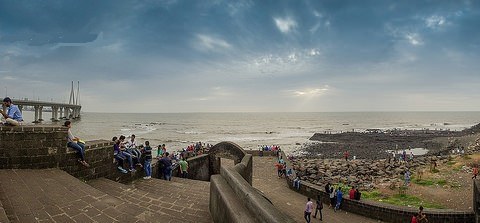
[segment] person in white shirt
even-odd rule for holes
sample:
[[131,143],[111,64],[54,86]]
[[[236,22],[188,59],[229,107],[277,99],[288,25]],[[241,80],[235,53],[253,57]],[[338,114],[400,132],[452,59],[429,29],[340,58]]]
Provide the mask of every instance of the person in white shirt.
[[307,198],[307,202],[305,207],[304,218],[305,218],[307,223],[310,223],[311,219],[311,214],[313,210],[313,203],[310,198]]
[[85,161],[85,144],[79,138],[74,136],[71,132],[71,123],[70,121],[66,121],[64,124],[64,126],[68,128],[67,142],[67,146],[72,149],[76,150],[79,157],[78,162],[84,166],[87,167],[91,166]]

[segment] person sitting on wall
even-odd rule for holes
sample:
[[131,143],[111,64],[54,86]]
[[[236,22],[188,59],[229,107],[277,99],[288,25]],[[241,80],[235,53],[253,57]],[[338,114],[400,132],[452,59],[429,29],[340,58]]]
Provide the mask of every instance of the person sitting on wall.
[[71,123],[70,121],[66,121],[64,124],[64,126],[68,128],[67,142],[67,146],[77,151],[77,155],[79,156],[78,162],[84,166],[87,167],[91,166],[85,161],[85,143],[79,139],[80,138],[74,136],[71,132]]
[[301,184],[300,179],[298,176],[294,179],[293,183],[293,187],[298,190],[300,189],[300,182]]
[[139,149],[137,147],[137,141],[135,140],[136,136],[133,134],[132,133],[130,140],[128,140],[125,144],[126,147],[128,152],[133,155],[132,158],[134,158],[135,161],[137,166],[141,166],[139,167],[142,168],[142,164],[140,163],[141,157],[141,153]]
[[287,178],[288,177],[293,174],[292,171],[291,167],[290,169],[289,167],[286,173]]
[[5,125],[9,125],[16,126],[20,125],[23,121],[22,113],[21,112],[17,105],[14,105],[9,97],[5,97],[3,100],[3,105],[8,108],[7,112],[4,112],[3,109],[0,109],[0,112],[5,120]]
[[124,163],[123,165],[125,159],[127,159],[127,157],[123,155],[120,149],[118,138],[116,136],[112,138],[113,143],[114,141],[114,147],[113,145],[114,151],[114,162],[118,163],[117,164],[117,168],[120,172],[125,173],[129,172],[123,168]]
[[130,167],[128,171],[132,172],[136,172],[136,170],[134,168],[133,155],[126,150],[125,143],[124,141],[126,137],[123,135],[121,135],[117,141],[116,143],[120,149],[122,155],[126,157],[128,160]]

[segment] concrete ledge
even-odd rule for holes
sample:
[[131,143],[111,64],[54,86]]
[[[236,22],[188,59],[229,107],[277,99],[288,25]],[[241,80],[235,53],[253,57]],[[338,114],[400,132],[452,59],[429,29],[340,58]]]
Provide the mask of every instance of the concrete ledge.
[[237,198],[235,194],[231,188],[222,176],[218,175],[212,175],[210,183],[210,200],[209,205],[210,213],[215,223],[216,222],[233,222],[244,223],[257,222],[256,219],[251,216],[245,206]]

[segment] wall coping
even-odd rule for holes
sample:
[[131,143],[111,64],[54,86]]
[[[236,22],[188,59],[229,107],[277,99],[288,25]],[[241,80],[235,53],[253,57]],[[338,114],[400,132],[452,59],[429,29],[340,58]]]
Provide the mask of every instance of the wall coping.
[[253,162],[251,153],[243,157],[242,162],[237,164],[233,167],[226,167],[222,166],[220,175],[225,179],[238,197],[238,198],[242,200],[246,207],[251,213],[255,214],[256,218],[262,222],[296,222],[288,216],[281,212],[251,185],[249,183],[242,175],[239,171],[247,171],[247,167],[249,162]]
[[68,128],[63,126],[43,125],[26,125],[14,126],[10,126],[0,125],[0,131],[7,132],[64,132],[68,131]]

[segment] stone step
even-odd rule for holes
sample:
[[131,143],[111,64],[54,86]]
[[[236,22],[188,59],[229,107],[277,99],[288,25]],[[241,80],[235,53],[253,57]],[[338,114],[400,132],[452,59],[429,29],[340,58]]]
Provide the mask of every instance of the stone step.
[[[137,180],[132,184],[126,185],[104,178],[100,178],[89,182],[90,185],[110,195],[137,206],[164,216],[159,222],[212,222],[208,208],[209,194],[208,182],[195,183],[184,180],[176,180],[170,182],[153,178],[148,180]],[[193,190],[189,191],[186,189],[189,185],[198,186]],[[207,191],[201,191],[202,188]]]
[[19,222],[23,223],[36,222],[153,222],[162,216],[156,213],[141,209],[129,203],[116,198],[90,186],[59,169],[45,169],[41,170],[17,169],[9,170],[3,168],[0,172],[0,201],[10,222]]

